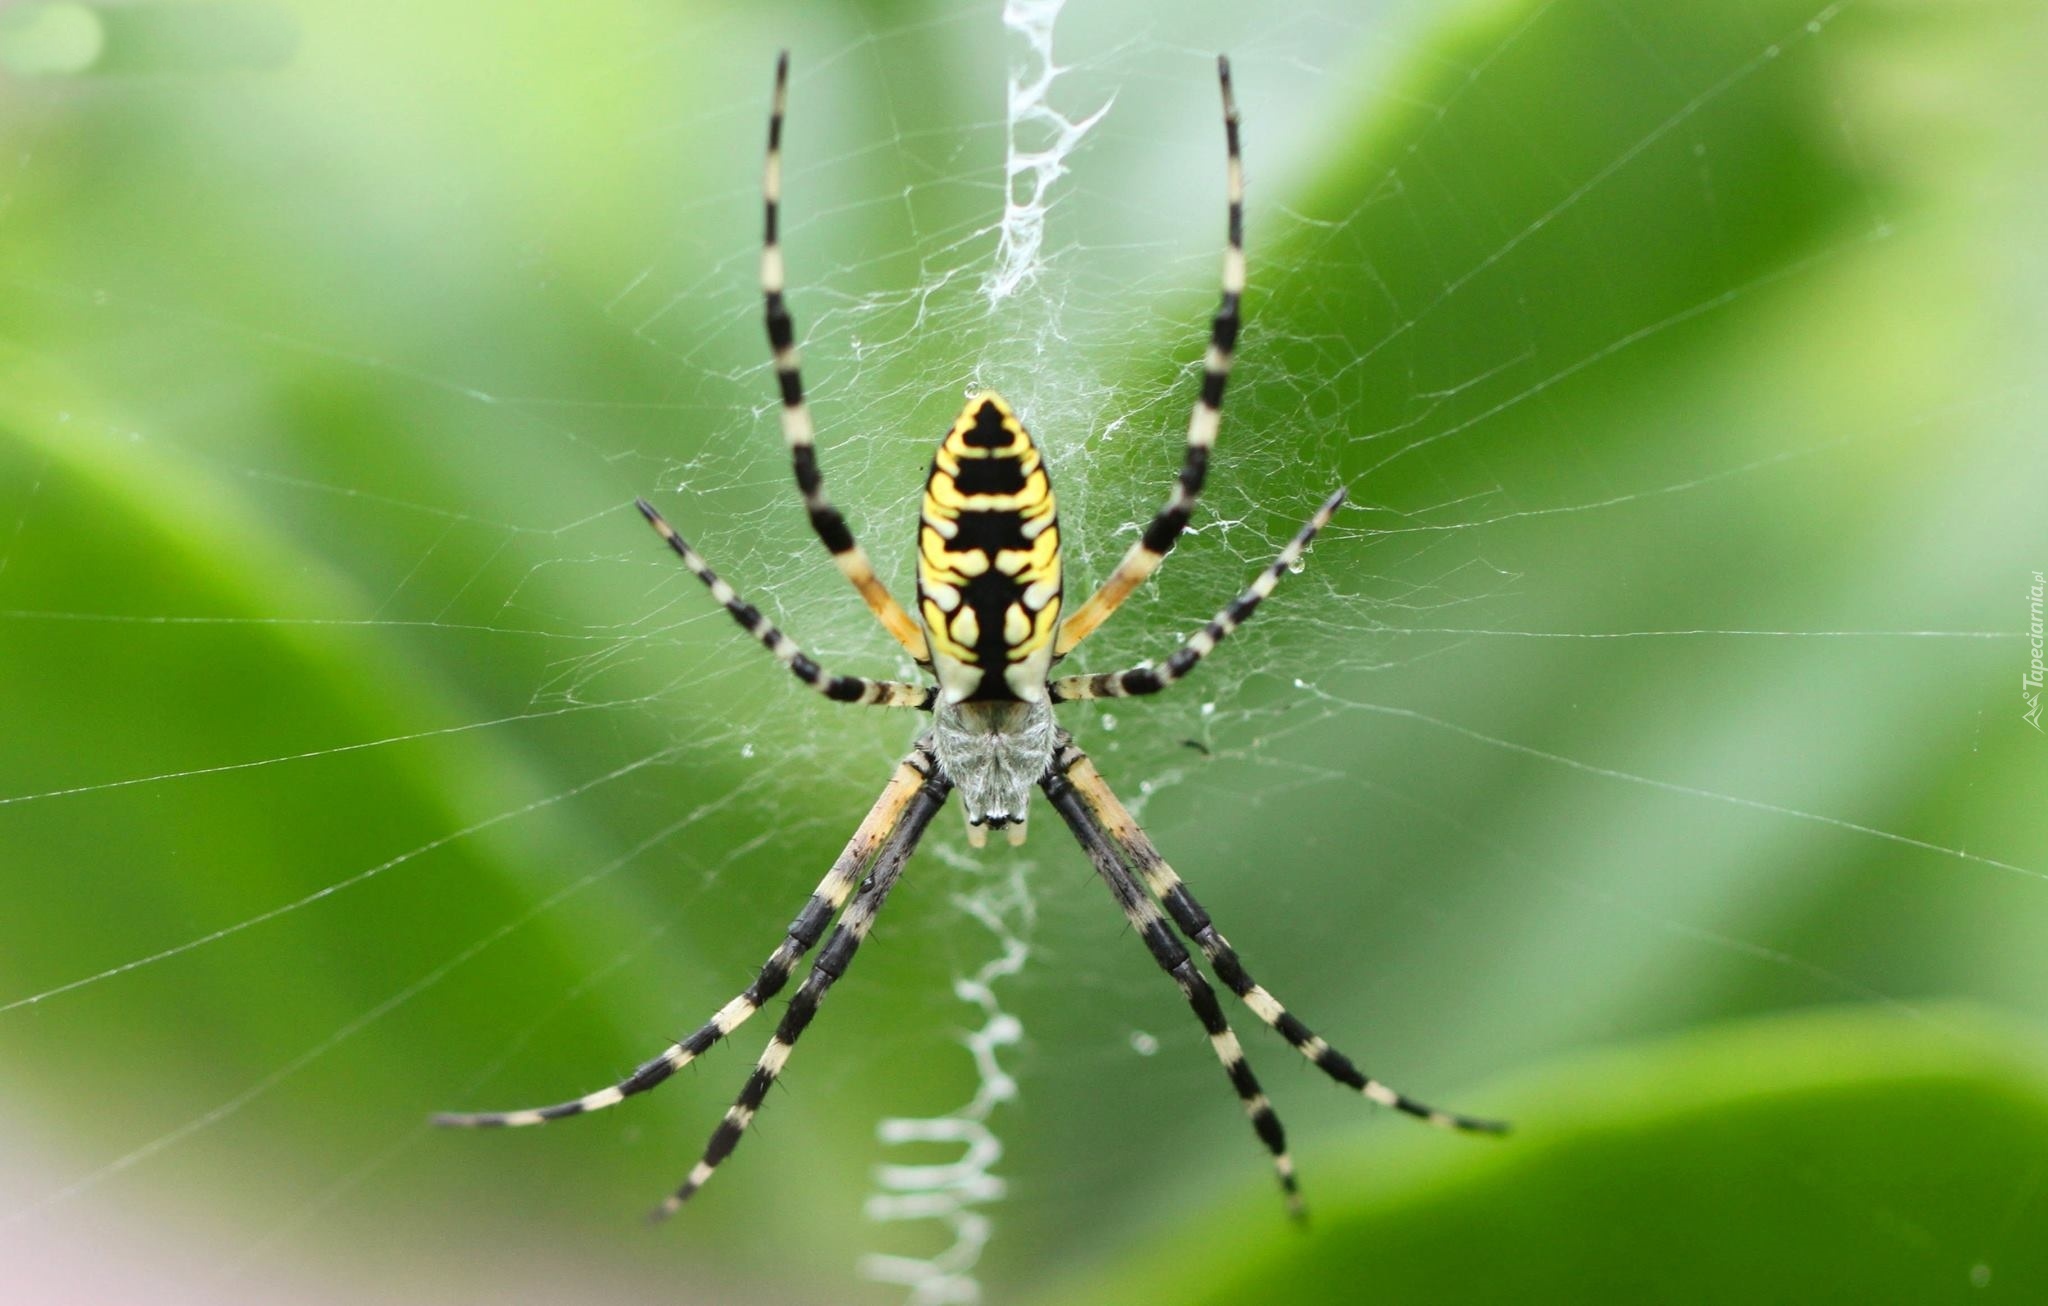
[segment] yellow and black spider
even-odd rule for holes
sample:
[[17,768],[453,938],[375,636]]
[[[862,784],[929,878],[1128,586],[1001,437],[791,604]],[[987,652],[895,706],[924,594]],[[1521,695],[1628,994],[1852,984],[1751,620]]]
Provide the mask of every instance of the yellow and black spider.
[[986,391],[970,399],[934,455],[924,494],[918,541],[918,621],[891,596],[823,487],[801,380],[778,233],[781,140],[788,72],[787,53],[778,60],[764,180],[765,230],[762,270],[767,330],[782,398],[781,421],[811,525],[881,623],[937,682],[936,687],[834,674],[821,667],[720,578],[647,501],[637,507],[737,622],[808,686],[834,701],[925,710],[933,719],[752,983],[697,1030],[613,1085],[556,1105],[509,1112],[444,1114],[437,1123],[468,1127],[531,1125],[609,1107],[661,1083],[741,1025],[784,987],[796,965],[844,908],[752,1073],[686,1180],[653,1214],[671,1215],[702,1186],[739,1141],[833,983],[844,973],[928,824],[957,787],[975,847],[993,827],[1022,843],[1029,791],[1038,787],[1076,836],[1137,932],[1198,1017],[1272,1162],[1292,1210],[1300,1205],[1283,1131],[1212,990],[1167,921],[1198,946],[1218,976],[1254,1013],[1325,1073],[1375,1102],[1451,1130],[1501,1132],[1503,1124],[1436,1110],[1372,1078],[1309,1029],[1257,981],[1052,712],[1058,702],[1159,693],[1183,677],[1255,610],[1345,500],[1335,491],[1252,584],[1160,665],[1051,679],[1050,669],[1101,624],[1157,568],[1187,524],[1204,481],[1236,340],[1245,275],[1239,124],[1226,60],[1218,58],[1228,158],[1228,241],[1201,391],[1191,417],[1183,466],[1168,500],[1097,592],[1063,619],[1061,533],[1047,471],[1030,435],[1002,398]]

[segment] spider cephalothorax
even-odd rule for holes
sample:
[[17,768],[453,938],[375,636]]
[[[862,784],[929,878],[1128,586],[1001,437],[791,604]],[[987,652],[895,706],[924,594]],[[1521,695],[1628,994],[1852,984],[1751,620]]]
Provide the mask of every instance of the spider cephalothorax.
[[1498,1133],[1500,1124],[1435,1110],[1364,1074],[1260,986],[1187,888],[1053,715],[1063,701],[1156,694],[1188,673],[1260,605],[1344,501],[1335,491],[1252,584],[1162,662],[1114,672],[1053,678],[1050,671],[1152,574],[1186,526],[1202,489],[1236,341],[1244,282],[1242,166],[1228,63],[1219,60],[1228,153],[1228,233],[1219,303],[1179,476],[1168,499],[1103,584],[1077,610],[1063,612],[1061,530],[1042,455],[1017,415],[992,392],[974,395],[937,448],[927,480],[918,537],[918,620],[893,599],[822,486],[785,290],[779,238],[780,144],[787,83],[787,55],[778,62],[764,183],[766,240],[761,264],[767,329],[782,398],[782,425],[810,524],[876,616],[937,686],[841,675],[826,671],[730,588],[644,499],[638,509],[733,618],[808,687],[835,701],[922,709],[933,718],[752,983],[697,1029],[616,1084],[556,1105],[518,1111],[444,1115],[440,1123],[465,1126],[525,1126],[611,1106],[659,1084],[737,1028],[785,987],[797,964],[839,917],[736,1101],[712,1134],[702,1158],[656,1214],[672,1213],[695,1193],[736,1146],[826,994],[850,963],[920,838],[951,792],[959,790],[975,846],[995,827],[1021,842],[1030,789],[1038,788],[1074,834],[1136,932],[1195,1012],[1296,1210],[1296,1184],[1282,1129],[1211,988],[1180,939],[1193,943],[1225,986],[1312,1064],[1372,1101],[1450,1129]]
[[1056,726],[1050,704],[1041,696],[1038,701],[982,700],[936,704],[930,737],[934,756],[958,790],[968,822],[970,842],[979,847],[985,842],[984,829],[1009,829],[1011,843],[1022,845],[1029,795],[1047,773],[1054,754]]

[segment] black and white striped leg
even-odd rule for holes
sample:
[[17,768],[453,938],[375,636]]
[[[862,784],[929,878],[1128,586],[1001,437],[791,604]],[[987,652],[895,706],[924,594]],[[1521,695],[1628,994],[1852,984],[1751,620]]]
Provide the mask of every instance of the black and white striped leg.
[[767,332],[781,397],[781,425],[791,454],[795,476],[811,525],[838,565],[882,624],[919,664],[930,665],[930,653],[923,629],[889,593],[845,520],[826,494],[816,455],[814,431],[804,394],[794,325],[786,303],[786,270],[780,242],[781,140],[786,105],[789,57],[786,50],[778,58],[763,184],[764,212],[764,243],[761,270]]
[[635,499],[639,511],[740,626],[756,639],[804,685],[837,702],[930,710],[936,691],[929,686],[835,674],[821,667],[750,603],[743,600],[647,501]]
[[1345,489],[1333,493],[1254,582],[1160,665],[1149,664],[1124,671],[1065,677],[1053,681],[1049,691],[1054,702],[1155,694],[1161,692],[1192,671],[1216,646],[1249,618],[1276,587],[1282,574],[1298,566],[1313,539],[1347,498]]
[[1214,992],[1155,905],[1126,867],[1115,844],[1096,823],[1085,800],[1067,778],[1057,759],[1040,786],[1064,819],[1160,967],[1172,979],[1205,1030],[1257,1136],[1266,1147],[1291,1213],[1298,1217],[1303,1213],[1297,1183],[1282,1124],[1253,1072]]
[[1201,949],[1218,975],[1254,1013],[1327,1075],[1376,1103],[1445,1129],[1490,1134],[1507,1133],[1507,1123],[1444,1111],[1410,1097],[1368,1075],[1299,1020],[1249,974],[1238,955],[1082,751],[1068,742],[1056,753],[1053,772],[1064,775],[1088,817],[1137,872],[1172,917],[1181,931]]
[[1169,498],[1101,587],[1065,619],[1055,643],[1055,657],[1063,657],[1107,619],[1156,570],[1188,524],[1206,478],[1209,457],[1219,429],[1222,404],[1239,333],[1242,296],[1247,282],[1244,248],[1244,184],[1238,117],[1227,59],[1219,56],[1218,63],[1226,135],[1228,208],[1227,243],[1223,261],[1221,301],[1212,321],[1212,332],[1204,364],[1202,388],[1191,415],[1183,464]]
[[620,1082],[575,1099],[548,1106],[510,1111],[438,1114],[433,1119],[438,1126],[475,1128],[528,1126],[608,1108],[657,1086],[742,1025],[783,988],[795,966],[816,942],[901,825],[909,805],[935,767],[921,744],[899,765],[873,808],[788,928],[786,938],[769,957],[752,983],[701,1027],[645,1063]]
[[927,758],[921,763],[927,770],[845,914],[820,951],[738,1097],[713,1132],[701,1158],[682,1185],[649,1214],[653,1220],[673,1215],[699,1190],[737,1146],[834,982],[844,974],[926,828],[948,796],[953,784]]

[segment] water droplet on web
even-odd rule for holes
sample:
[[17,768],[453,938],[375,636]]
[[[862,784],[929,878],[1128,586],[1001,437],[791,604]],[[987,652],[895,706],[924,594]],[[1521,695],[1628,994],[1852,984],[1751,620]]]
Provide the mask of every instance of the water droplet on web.
[[1111,714],[1105,713],[1099,719],[1100,728],[1105,731],[1112,731],[1116,728],[1117,722],[1117,718]]
[[1300,574],[1306,570],[1307,563],[1305,556],[1298,556],[1287,563],[1286,570],[1291,574]]
[[1129,1039],[1132,1050],[1140,1056],[1149,1057],[1155,1055],[1159,1049],[1159,1043],[1156,1037],[1142,1030],[1132,1030]]
[[1217,704],[1213,701],[1206,701],[1200,705],[1200,714],[1205,717],[1213,716],[1217,709]]
[[748,742],[741,747],[740,754],[743,759],[750,759],[754,757],[755,753],[755,746],[752,742]]

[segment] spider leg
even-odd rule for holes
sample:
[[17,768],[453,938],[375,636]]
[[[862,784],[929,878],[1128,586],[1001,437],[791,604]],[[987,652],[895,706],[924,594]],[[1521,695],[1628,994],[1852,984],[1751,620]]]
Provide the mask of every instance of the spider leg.
[[844,974],[927,826],[954,786],[927,756],[913,758],[912,765],[923,767],[918,785],[841,920],[819,952],[738,1097],[710,1136],[703,1155],[682,1184],[649,1215],[656,1220],[673,1215],[700,1189],[736,1147],[834,982]]
[[1132,876],[1110,834],[1105,831],[1057,759],[1040,783],[1044,793],[1066,822],[1118,902],[1132,928],[1141,936],[1160,968],[1169,975],[1204,1028],[1256,1134],[1267,1149],[1291,1214],[1303,1214],[1296,1177],[1280,1120],[1254,1074],[1214,992],[1145,891]]
[[781,139],[787,98],[788,54],[785,50],[778,57],[763,182],[764,240],[761,268],[766,327],[781,398],[781,424],[792,458],[794,472],[812,528],[883,626],[920,665],[930,665],[930,653],[923,629],[891,595],[853,535],[845,519],[826,494],[816,455],[814,429],[804,395],[794,326],[785,299],[785,265],[780,242],[779,215],[781,196]]
[[473,1128],[526,1126],[606,1108],[657,1086],[743,1024],[784,987],[797,962],[814,946],[867,870],[903,826],[913,801],[934,765],[921,743],[896,769],[877,802],[791,924],[784,941],[773,951],[750,986],[722,1007],[705,1025],[642,1065],[618,1083],[571,1100],[544,1107],[498,1112],[438,1114],[433,1119],[436,1125]]
[[1350,1059],[1316,1035],[1249,974],[1237,954],[1083,752],[1068,740],[1056,754],[1051,773],[1063,777],[1075,797],[1070,800],[1136,870],[1179,927],[1203,952],[1219,976],[1255,1014],[1327,1075],[1380,1105],[1397,1110],[1443,1129],[1495,1134],[1507,1132],[1507,1123],[1446,1112],[1418,1101],[1363,1073]]
[[817,664],[752,605],[741,598],[648,502],[638,498],[635,505],[681,560],[702,581],[735,621],[808,687],[836,702],[930,710],[936,690],[912,683],[833,674]]
[[1064,677],[1054,681],[1048,689],[1054,702],[1154,694],[1165,690],[1194,669],[1216,646],[1248,619],[1277,585],[1282,574],[1299,564],[1312,540],[1344,501],[1347,493],[1341,489],[1332,494],[1279,554],[1252,583],[1205,626],[1173,652],[1161,666],[1145,665],[1125,671]]
[[1169,498],[1101,587],[1084,603],[1065,618],[1054,646],[1055,658],[1065,656],[1100,625],[1155,571],[1189,522],[1206,477],[1208,461],[1220,424],[1221,408],[1240,325],[1240,306],[1246,282],[1243,236],[1244,190],[1238,116],[1227,59],[1219,57],[1218,66],[1226,134],[1228,219],[1220,304],[1213,318],[1201,392],[1191,414],[1183,465]]

